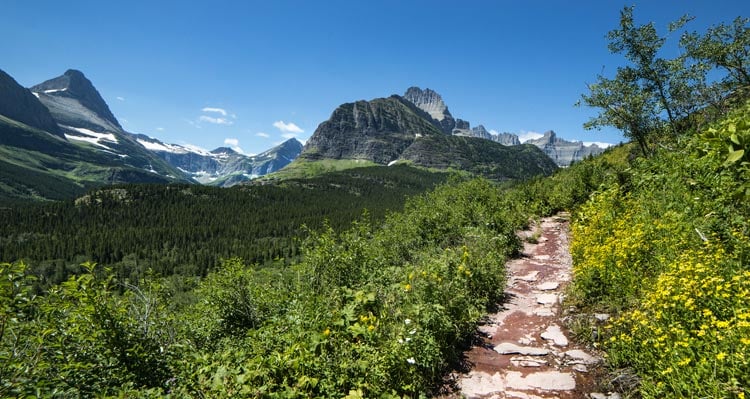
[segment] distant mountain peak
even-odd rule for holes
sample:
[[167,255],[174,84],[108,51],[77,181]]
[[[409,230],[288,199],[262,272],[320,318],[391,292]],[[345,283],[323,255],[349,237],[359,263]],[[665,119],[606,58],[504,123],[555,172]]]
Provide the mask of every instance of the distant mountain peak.
[[121,126],[98,91],[91,82],[81,71],[73,69],[69,69],[62,75],[31,87],[30,91],[40,94],[44,94],[57,97],[65,97],[75,99],[83,106],[94,112],[97,116],[107,121],[121,130]]
[[303,143],[299,140],[298,139],[293,137],[281,143],[278,147],[285,148],[298,148],[301,150],[302,146],[303,148]]
[[238,152],[231,148],[227,147],[219,147],[209,152],[215,154],[237,154]]

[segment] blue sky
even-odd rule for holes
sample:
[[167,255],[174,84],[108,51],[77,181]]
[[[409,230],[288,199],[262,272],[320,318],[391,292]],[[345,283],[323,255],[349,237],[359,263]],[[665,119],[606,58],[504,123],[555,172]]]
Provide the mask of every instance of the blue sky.
[[596,111],[573,106],[600,72],[610,75],[623,60],[608,53],[605,33],[617,27],[621,7],[634,4],[637,23],[653,21],[665,33],[667,23],[686,13],[696,17],[688,29],[703,31],[706,27],[750,15],[749,1],[525,1],[254,1],[74,1],[5,0],[0,17],[0,67],[26,87],[59,75],[69,68],[80,69],[92,81],[126,129],[178,144],[188,143],[211,149],[228,144],[256,154],[292,136],[305,140],[341,103],[401,94],[410,86],[430,87],[440,93],[454,116],[499,132],[527,133],[554,130],[563,138],[617,143],[623,139],[616,130],[584,131],[582,125]]

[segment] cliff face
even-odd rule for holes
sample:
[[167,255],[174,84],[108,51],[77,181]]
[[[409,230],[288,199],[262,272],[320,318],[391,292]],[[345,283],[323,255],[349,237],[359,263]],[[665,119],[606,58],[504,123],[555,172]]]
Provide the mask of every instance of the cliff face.
[[[461,122],[465,123],[465,121],[455,120],[449,111],[441,96],[436,92],[428,88],[423,90],[417,87],[410,87],[402,97],[412,103],[425,112],[435,121],[437,126],[446,134],[451,134],[454,128]],[[468,122],[466,126],[468,127]]]
[[420,111],[400,96],[390,97],[344,104],[338,107],[327,121],[321,123],[304,147],[300,157],[304,159],[361,159],[368,160],[381,164],[386,164],[399,158],[402,152],[418,138],[429,135],[439,135],[443,134],[433,123],[425,118],[426,113]]

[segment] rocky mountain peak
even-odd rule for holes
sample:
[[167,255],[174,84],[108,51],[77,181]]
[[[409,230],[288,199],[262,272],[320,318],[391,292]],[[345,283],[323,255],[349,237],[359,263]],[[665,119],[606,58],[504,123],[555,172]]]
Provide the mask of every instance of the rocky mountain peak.
[[418,87],[410,87],[405,93],[404,98],[405,98],[430,114],[435,120],[442,121],[446,116],[447,108],[441,96],[436,92],[428,88],[424,90]]
[[450,134],[456,126],[456,122],[449,111],[441,96],[436,92],[428,88],[424,89],[417,87],[409,87],[402,98],[410,102],[429,114],[437,123],[444,133]]
[[282,149],[296,149],[300,152],[303,146],[303,145],[298,139],[294,138],[291,138],[281,143],[278,147]]
[[565,140],[558,138],[556,134],[553,130],[550,130],[545,132],[541,138],[536,139],[532,140],[535,145],[540,146],[549,144],[550,145],[559,144],[564,142],[567,143]]
[[80,70],[69,69],[62,75],[31,87],[30,91],[40,94],[56,97],[65,97],[75,99],[84,107],[95,113],[99,117],[107,121],[121,130],[121,126],[98,91],[91,82]]
[[211,151],[210,152],[210,153],[215,154],[236,154],[237,152],[231,148],[227,147],[219,147]]

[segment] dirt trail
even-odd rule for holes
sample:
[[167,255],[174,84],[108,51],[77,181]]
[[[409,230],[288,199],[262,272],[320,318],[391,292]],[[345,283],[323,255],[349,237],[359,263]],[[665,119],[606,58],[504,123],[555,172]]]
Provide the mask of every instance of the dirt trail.
[[[536,243],[524,243],[523,257],[509,261],[507,265],[508,281],[506,289],[507,299],[500,311],[490,315],[479,330],[485,335],[483,344],[472,348],[466,355],[466,359],[471,368],[470,372],[458,376],[459,395],[469,398],[517,398],[521,399],[574,398],[614,398],[618,396],[591,392],[594,387],[590,369],[601,362],[601,358],[571,341],[562,319],[560,305],[565,287],[571,280],[572,261],[569,254],[568,237],[568,215],[563,215],[543,219],[535,229],[542,232]],[[528,237],[534,235],[534,230],[521,233]]]

